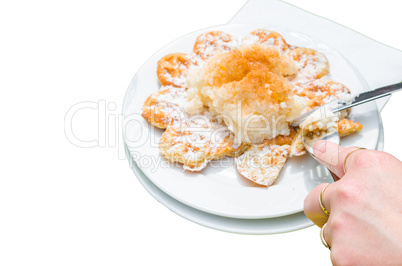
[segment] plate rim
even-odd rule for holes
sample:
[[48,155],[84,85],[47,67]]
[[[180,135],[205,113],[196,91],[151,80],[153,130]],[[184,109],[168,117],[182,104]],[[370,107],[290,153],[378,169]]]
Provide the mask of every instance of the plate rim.
[[[300,35],[309,39],[319,44],[323,44],[343,59],[354,71],[354,73],[362,83],[363,87],[368,87],[366,80],[351,62],[336,50],[331,47],[331,46],[324,43],[317,38],[309,36],[308,35],[296,32],[277,27],[272,27],[259,23],[243,23],[239,24],[228,24],[218,25],[197,30],[186,34],[175,39],[162,47],[151,56],[138,70],[132,79],[127,89],[124,100],[122,111],[124,115],[127,104],[126,100],[130,89],[137,78],[138,73],[144,68],[153,57],[168,46],[186,36],[197,32],[200,33],[212,30],[221,30],[219,28],[232,28],[248,26],[249,27],[261,28],[278,31],[279,33],[283,32],[300,34]],[[245,219],[257,219],[274,218],[286,216],[302,211],[302,208],[299,208],[273,215],[246,215],[230,214],[208,208],[204,208],[204,207],[182,198],[182,197],[177,198],[162,187],[154,183],[154,184],[166,194],[182,203],[204,212],[216,215],[223,216],[230,218]],[[123,136],[124,144],[127,145],[125,131],[123,129]],[[379,118],[379,122],[381,119],[377,105],[374,105]],[[141,170],[147,178],[153,182],[151,178],[146,173]],[[376,145],[378,144],[379,133],[378,133]],[[134,162],[135,158],[133,158]]]
[[[291,229],[285,229],[285,228],[274,230],[269,228],[271,224],[269,218],[264,219],[267,226],[265,230],[256,230],[252,223],[256,220],[236,219],[237,220],[244,225],[242,229],[227,225],[228,221],[227,219],[234,219],[236,218],[229,218],[223,217],[220,219],[211,219],[211,217],[217,216],[212,214],[203,212],[186,205],[170,196],[165,193],[160,189],[149,179],[144,175],[140,177],[141,173],[136,171],[134,167],[135,161],[132,160],[131,154],[125,142],[124,144],[126,156],[131,169],[138,180],[148,193],[161,204],[163,205],[174,213],[185,219],[205,227],[225,232],[242,234],[253,235],[259,235],[278,234],[300,230],[315,225],[311,221],[299,226],[295,226]],[[380,133],[376,150],[382,151],[384,143],[384,135],[381,115],[380,118]],[[199,213],[199,217],[197,220],[192,213]],[[290,217],[288,216],[278,217],[285,220]],[[223,224],[217,224],[217,221],[221,221]],[[243,228],[249,226],[248,230]],[[151,187],[155,189],[153,191]]]

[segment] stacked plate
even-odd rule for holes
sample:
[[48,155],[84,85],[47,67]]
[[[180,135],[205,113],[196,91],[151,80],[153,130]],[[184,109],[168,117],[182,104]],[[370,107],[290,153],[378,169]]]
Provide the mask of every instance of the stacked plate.
[[[297,33],[262,25],[246,24],[242,25],[228,25],[204,29],[184,36],[164,47],[151,57],[137,73],[130,84],[124,100],[123,111],[125,118],[123,131],[126,151],[134,172],[147,191],[159,201],[174,212],[194,222],[216,229],[238,233],[259,234],[281,233],[300,229],[313,224],[303,214],[303,202],[306,195],[319,183],[333,182],[327,170],[307,155],[289,159],[275,184],[268,188],[253,185],[238,174],[231,159],[227,158],[215,163],[198,173],[184,171],[180,165],[169,163],[159,154],[158,144],[163,130],[154,127],[141,117],[141,107],[148,96],[160,88],[156,72],[156,66],[159,59],[170,53],[191,53],[196,37],[207,31],[220,30],[240,38],[256,29],[269,29],[279,32],[289,44],[312,48],[325,54],[330,63],[331,76],[335,80],[344,84],[355,94],[365,91],[369,88],[365,81],[352,65],[341,55],[319,40]],[[365,127],[360,133],[341,139],[344,146],[358,146],[373,149],[382,149],[383,137],[381,120],[376,104],[372,102],[352,109],[352,120],[362,123]]]

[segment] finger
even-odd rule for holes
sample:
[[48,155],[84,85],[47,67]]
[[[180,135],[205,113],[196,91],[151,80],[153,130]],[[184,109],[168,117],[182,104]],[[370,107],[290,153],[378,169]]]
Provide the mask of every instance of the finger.
[[[329,216],[325,213],[323,211],[320,206],[319,199],[319,198],[321,191],[324,187],[328,185],[328,183],[324,183],[315,187],[306,197],[304,201],[304,212],[307,217],[315,224],[320,227],[321,227],[326,223],[327,223]],[[330,212],[330,210],[327,203],[327,191],[332,185],[331,183],[325,190],[323,194],[323,203],[326,209]]]
[[319,162],[329,169],[330,171],[334,173],[337,177],[342,178],[344,175],[343,165],[344,159],[350,151],[357,147],[349,147],[345,148],[335,143],[328,141],[318,141],[313,148],[314,154]]

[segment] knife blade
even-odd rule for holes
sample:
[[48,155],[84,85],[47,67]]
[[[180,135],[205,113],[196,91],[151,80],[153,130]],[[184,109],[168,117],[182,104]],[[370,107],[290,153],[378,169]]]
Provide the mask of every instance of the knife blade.
[[[379,88],[374,90],[361,93],[353,97],[352,102],[339,102],[338,107],[332,108],[331,112],[336,112],[356,106],[371,101],[384,97],[388,96],[395,92],[402,90],[402,82],[398,83]],[[308,116],[316,110],[314,109],[301,115],[292,121],[291,126],[297,126]]]

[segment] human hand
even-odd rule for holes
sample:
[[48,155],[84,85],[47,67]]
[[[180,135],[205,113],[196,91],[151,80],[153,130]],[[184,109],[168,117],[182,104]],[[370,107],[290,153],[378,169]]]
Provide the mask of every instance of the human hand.
[[346,173],[344,173],[343,166],[345,158],[355,147],[345,148],[331,142],[321,141],[314,144],[314,153],[319,162],[328,168],[340,178],[340,180],[328,186],[324,191],[322,200],[325,207],[329,212],[329,216],[322,211],[318,200],[321,191],[326,184],[321,184],[312,190],[307,196],[304,202],[304,211],[307,217],[321,228],[325,223],[324,238],[330,247],[332,263],[336,265],[389,265],[402,264],[402,162],[388,153],[370,150],[357,150],[350,154],[346,161],[345,166]]

